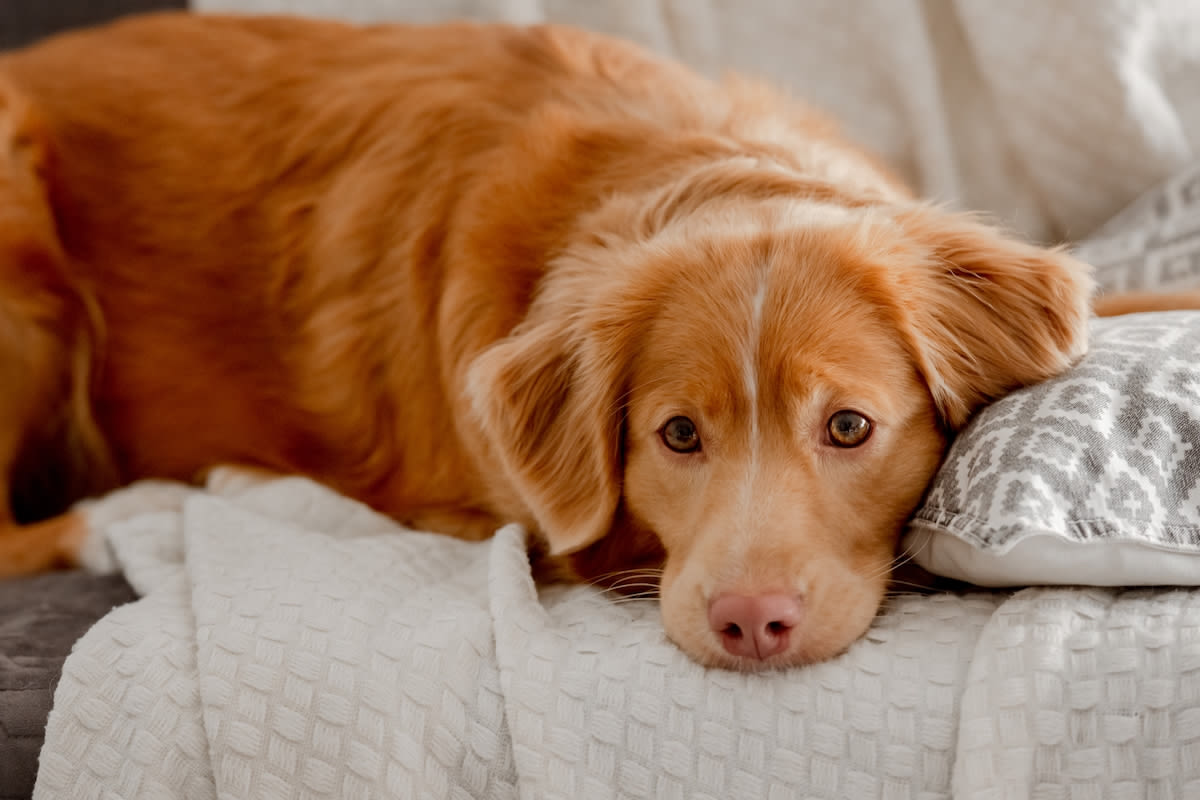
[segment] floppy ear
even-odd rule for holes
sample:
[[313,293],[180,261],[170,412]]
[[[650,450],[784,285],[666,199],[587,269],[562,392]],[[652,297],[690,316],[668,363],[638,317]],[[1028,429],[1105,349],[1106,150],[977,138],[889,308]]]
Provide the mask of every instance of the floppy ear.
[[594,335],[584,338],[559,321],[549,321],[513,335],[483,352],[470,367],[467,380],[473,407],[484,434],[507,477],[537,521],[553,555],[569,553],[598,541],[610,530],[621,492],[620,452],[622,416],[618,407],[625,371],[616,346]]
[[907,320],[909,341],[944,422],[953,430],[961,428],[976,409],[1018,387],[1042,381],[1066,369],[1086,351],[1089,302],[1093,284],[1090,267],[1058,249],[1043,248],[1012,239],[970,217],[926,208],[898,215],[898,221],[926,250],[914,274],[903,276],[905,287],[902,314]]

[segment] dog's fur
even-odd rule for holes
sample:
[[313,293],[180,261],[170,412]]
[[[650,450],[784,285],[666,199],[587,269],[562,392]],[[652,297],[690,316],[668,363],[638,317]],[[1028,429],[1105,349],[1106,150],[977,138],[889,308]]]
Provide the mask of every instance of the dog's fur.
[[[82,532],[67,504],[145,476],[190,480],[220,462],[310,476],[411,525],[475,539],[514,519],[536,531],[548,574],[620,584],[644,566],[660,591],[666,633],[702,663],[738,668],[798,664],[836,655],[865,630],[881,604],[899,533],[939,463],[947,439],[984,402],[1064,370],[1085,348],[1090,271],[1063,253],[1021,243],[967,217],[926,206],[817,114],[757,85],[732,80],[718,86],[625,43],[564,28],[351,26],[295,20],[161,15],[67,36],[0,58],[0,463],[15,512],[0,509],[0,572],[31,572],[74,557]],[[801,612],[782,651],[763,659],[728,652],[707,611],[716,596],[767,593],[797,597]],[[828,421],[845,408],[871,421],[870,437],[858,447],[834,447]],[[677,415],[695,420],[701,449],[684,455],[664,446],[663,425]]]

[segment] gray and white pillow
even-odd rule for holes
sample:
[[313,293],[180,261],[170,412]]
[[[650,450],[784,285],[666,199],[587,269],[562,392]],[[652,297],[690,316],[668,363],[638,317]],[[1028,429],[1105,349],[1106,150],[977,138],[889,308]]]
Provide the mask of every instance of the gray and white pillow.
[[984,585],[1064,584],[1117,585],[1172,584],[1200,585],[1200,311],[1140,314],[1093,321],[1090,353],[1065,375],[1014,393],[983,410],[957,438],[909,529],[905,547],[931,572]]
[[[907,532],[904,545],[917,563],[935,573],[982,585],[1071,584],[1110,585],[1200,585],[1200,312],[1169,312],[1093,320],[1090,355],[1061,377],[1017,392],[983,410],[958,437]],[[1198,162],[1148,193],[1075,248],[1077,255],[1093,264],[1102,290],[1200,288],[1200,166]]]

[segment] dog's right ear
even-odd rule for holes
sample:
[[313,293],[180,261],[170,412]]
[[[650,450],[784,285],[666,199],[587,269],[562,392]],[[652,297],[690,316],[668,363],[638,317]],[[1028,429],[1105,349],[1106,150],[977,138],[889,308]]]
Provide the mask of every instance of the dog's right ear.
[[621,493],[620,449],[622,418],[619,405],[625,371],[618,343],[594,330],[585,335],[576,332],[579,326],[551,320],[517,332],[484,351],[471,365],[468,375],[468,389],[477,420],[506,477],[535,517],[552,555],[573,552],[597,541],[609,532]]

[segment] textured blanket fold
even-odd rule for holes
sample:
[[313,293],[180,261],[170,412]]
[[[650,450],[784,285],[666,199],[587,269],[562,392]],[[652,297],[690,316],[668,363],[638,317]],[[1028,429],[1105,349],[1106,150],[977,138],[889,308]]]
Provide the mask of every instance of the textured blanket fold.
[[144,597],[100,620],[66,661],[43,749],[36,798],[601,798],[700,797],[1007,798],[1047,792],[1105,791],[1110,780],[1157,786],[1165,796],[1187,796],[1200,772],[1200,593],[1045,590],[895,598],[865,638],[839,659],[807,668],[757,675],[704,670],[665,640],[654,601],[614,603],[590,587],[535,587],[519,528],[505,528],[489,542],[469,543],[405,530],[361,506],[301,479],[285,479],[246,489],[225,482],[208,492],[144,483],[105,499],[88,511],[104,528],[120,565]]

